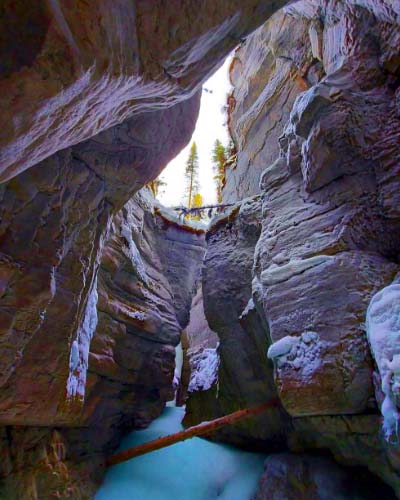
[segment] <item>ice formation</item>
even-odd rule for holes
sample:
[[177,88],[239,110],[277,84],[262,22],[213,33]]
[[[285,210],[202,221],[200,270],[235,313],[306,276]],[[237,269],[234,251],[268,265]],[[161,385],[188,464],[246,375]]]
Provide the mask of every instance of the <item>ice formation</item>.
[[[103,484],[94,499],[97,500],[249,500],[256,491],[258,480],[263,471],[264,455],[242,451],[223,444],[213,443],[200,438],[193,438],[169,447],[130,460],[112,467],[108,470]],[[181,421],[185,412],[182,408],[170,407],[165,409],[163,415],[151,424],[148,429],[134,432],[128,435],[123,441],[121,449],[138,445],[156,438],[182,430]]]
[[203,391],[210,389],[218,380],[219,356],[217,351],[218,345],[217,348],[206,348],[190,356],[190,360],[191,374],[188,391],[191,392],[202,390]]
[[176,346],[175,351],[175,366],[173,384],[175,391],[177,390],[181,379],[181,376],[183,364],[183,351],[182,344],[181,342]]
[[97,277],[92,284],[92,288],[89,294],[83,319],[81,326],[78,331],[77,337],[72,343],[70,352],[69,369],[69,376],[67,382],[67,399],[78,397],[83,399],[85,394],[86,376],[88,366],[89,350],[91,341],[96,329],[98,320],[97,309],[98,294],[97,293]]
[[130,259],[135,270],[140,279],[145,283],[147,283],[147,277],[146,270],[139,252],[135,243],[132,237],[132,229],[128,224],[124,223],[121,226],[121,234],[126,241],[128,245],[128,249],[122,248],[127,257]]
[[386,439],[390,440],[392,436],[397,436],[400,414],[398,409],[396,403],[400,401],[400,360],[400,284],[392,284],[381,290],[372,298],[367,311],[366,324],[367,334],[372,353],[375,359],[382,382],[382,390],[384,394],[384,400],[381,406],[381,412],[383,416],[383,428]]

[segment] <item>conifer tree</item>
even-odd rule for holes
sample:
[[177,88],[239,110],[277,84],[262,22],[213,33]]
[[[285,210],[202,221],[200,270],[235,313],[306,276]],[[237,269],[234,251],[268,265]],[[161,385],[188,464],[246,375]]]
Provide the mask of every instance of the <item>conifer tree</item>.
[[225,164],[227,159],[226,156],[226,151],[220,140],[216,139],[212,153],[212,158],[214,173],[214,179],[216,184],[217,192],[217,197],[218,203],[222,203],[222,190],[225,178]]
[[198,191],[199,187],[198,173],[199,165],[196,142],[193,142],[190,149],[190,153],[186,165],[185,174],[186,180],[186,184],[185,197],[187,200],[187,205],[190,209],[193,205],[193,200],[194,194]]

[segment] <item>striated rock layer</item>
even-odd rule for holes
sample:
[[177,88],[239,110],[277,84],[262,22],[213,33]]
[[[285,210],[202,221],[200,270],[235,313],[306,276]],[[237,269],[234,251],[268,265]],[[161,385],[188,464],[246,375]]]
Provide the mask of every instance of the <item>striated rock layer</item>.
[[[145,114],[122,125],[118,129],[104,132],[97,138],[60,152],[0,187],[1,207],[0,240],[2,287],[0,302],[0,347],[3,353],[0,363],[0,423],[30,425],[76,424],[77,404],[83,400],[88,349],[95,328],[95,282],[105,241],[108,236],[113,215],[185,145],[191,135],[198,112],[199,96],[195,97],[168,110]],[[82,373],[79,381],[71,374],[76,368]],[[73,356],[79,364],[71,370]]]
[[[312,449],[330,450],[336,460],[345,465],[363,465],[378,475],[400,495],[400,463],[396,436],[390,436],[392,443],[385,440],[380,412],[388,416],[388,400],[385,395],[390,395],[392,429],[396,429],[399,412],[396,408],[398,367],[395,358],[398,347],[391,344],[388,369],[382,372],[380,348],[372,344],[381,375],[376,369],[366,335],[367,310],[372,297],[392,282],[399,270],[400,240],[400,215],[398,211],[400,114],[398,105],[400,86],[400,62],[397,50],[400,38],[400,8],[394,2],[369,0],[309,1],[297,1],[274,16],[237,50],[231,69],[234,88],[230,101],[229,127],[237,148],[237,163],[227,170],[223,199],[231,201],[259,193],[261,206],[251,215],[250,222],[259,225],[258,233],[228,272],[221,272],[215,265],[216,258],[231,260],[241,240],[236,231],[241,217],[227,218],[218,229],[219,237],[214,239],[215,230],[211,228],[203,275],[203,293],[207,319],[220,338],[221,364],[218,391],[208,406],[214,415],[218,414],[221,395],[229,394],[230,400],[242,407],[249,402],[243,395],[253,394],[257,400],[269,399],[272,392],[259,387],[254,391],[255,374],[247,378],[249,366],[274,364],[272,389],[276,390],[288,417],[278,420],[273,436],[280,436],[280,445],[300,453]],[[242,311],[251,293],[263,342],[260,353],[252,352],[250,363],[245,361],[256,327],[252,324],[250,333],[236,337],[234,324],[244,321]],[[268,425],[252,424],[245,432],[231,429],[224,438],[243,443],[268,430]],[[397,308],[393,303],[390,310],[394,320],[387,326],[389,309],[377,311],[375,315],[394,334],[398,335]],[[233,311],[232,304],[247,288],[249,296]],[[241,265],[247,260],[247,274],[240,274]],[[196,420],[196,407],[193,401],[192,420]],[[270,444],[261,439],[259,443],[269,449]],[[268,346],[270,362],[264,359]],[[229,368],[230,377],[223,378]],[[230,287],[236,281],[235,292]]]
[[[218,334],[219,342],[218,352],[220,359],[217,382],[207,391],[199,391],[191,393],[186,408],[185,425],[189,425],[218,416],[227,414],[242,408],[255,406],[277,395],[273,379],[273,368],[266,355],[267,336],[261,320],[254,306],[251,296],[251,275],[254,253],[254,248],[260,233],[260,200],[255,196],[233,207],[230,212],[214,221],[207,233],[207,250],[202,271],[202,286],[204,297],[204,307],[209,326]],[[278,408],[264,415],[245,420],[239,424],[219,431],[218,438],[243,446],[268,446],[272,448],[282,444],[284,416]]]
[[[82,456],[116,443],[123,427],[144,425],[157,414],[170,391],[174,347],[188,316],[200,247],[197,232],[187,231],[179,239],[168,222],[163,237],[150,236],[157,228],[147,227],[148,246],[143,251],[154,253],[146,262],[154,268],[147,283],[145,277],[146,263],[137,247],[141,231],[131,235],[130,223],[149,218],[146,208],[127,209],[114,219],[119,210],[187,144],[193,131],[199,107],[199,85],[214,71],[239,40],[267,19],[285,1],[204,2],[204,15],[199,15],[197,2],[183,1],[164,3],[135,0],[88,2],[36,2],[34,6],[6,0],[0,9],[0,88],[1,92],[0,187],[0,418],[4,467],[2,475],[13,478],[6,483],[7,494],[29,499],[48,495],[78,498],[78,492],[68,490],[73,483],[86,483],[85,468],[72,472],[62,491],[56,473],[52,484],[45,475],[56,469],[63,477],[65,460],[74,465]],[[143,359],[154,374],[154,387],[149,386]],[[127,270],[129,263],[120,261],[122,248],[136,271]],[[90,461],[96,474],[103,454]],[[143,317],[143,308],[153,311]],[[159,279],[158,291],[152,288]]]
[[0,46],[0,124],[2,132],[0,142],[0,181],[7,180],[60,150],[83,141],[140,113],[168,108],[192,96],[200,83],[217,68],[221,61],[238,43],[240,39],[264,22],[272,13],[288,2],[284,0],[221,1],[209,0],[202,2],[200,12],[197,0],[176,0],[166,3],[155,0],[122,0],[118,2],[100,0],[96,2],[57,0],[50,2],[39,0],[32,6],[21,0],[6,0],[2,3],[0,22],[1,41]]
[[[171,224],[156,211],[148,194],[141,192],[114,217],[102,257],[96,288],[98,299],[91,314],[96,315],[97,323],[93,325],[93,339],[86,357],[89,367],[86,375],[82,343],[78,346],[79,352],[77,362],[71,352],[69,390],[85,389],[85,403],[82,409],[75,405],[74,428],[19,427],[9,426],[2,428],[4,438],[0,445],[5,499],[53,499],[55,495],[76,500],[91,497],[101,476],[105,457],[112,452],[124,430],[146,426],[159,415],[166,401],[173,398],[172,382],[175,365],[175,347],[187,322],[187,304],[191,302],[204,252],[204,234]],[[171,274],[170,259],[177,259],[188,272]],[[174,288],[179,289],[179,296],[175,295]]]

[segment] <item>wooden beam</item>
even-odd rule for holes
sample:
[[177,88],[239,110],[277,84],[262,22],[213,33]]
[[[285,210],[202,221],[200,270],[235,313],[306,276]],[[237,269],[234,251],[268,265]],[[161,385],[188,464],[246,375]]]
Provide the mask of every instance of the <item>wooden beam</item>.
[[279,406],[280,402],[278,398],[274,398],[258,406],[239,410],[228,415],[211,421],[202,423],[179,432],[159,438],[144,444],[136,446],[120,452],[107,459],[106,465],[111,466],[128,460],[135,457],[140,456],[191,438],[197,436],[205,435],[215,431],[227,425],[237,422],[246,418],[260,414],[274,407]]

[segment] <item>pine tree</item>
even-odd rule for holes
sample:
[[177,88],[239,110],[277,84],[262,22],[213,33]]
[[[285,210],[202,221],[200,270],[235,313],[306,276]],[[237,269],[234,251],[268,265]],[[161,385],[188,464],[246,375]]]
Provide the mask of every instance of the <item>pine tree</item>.
[[186,165],[185,173],[186,181],[186,187],[185,196],[187,199],[187,204],[188,208],[191,208],[193,204],[193,198],[194,194],[198,191],[199,187],[198,172],[199,164],[197,151],[197,147],[194,141],[191,146],[190,153]]
[[226,151],[220,140],[216,139],[212,153],[212,158],[214,173],[214,179],[216,184],[217,192],[217,197],[218,203],[222,203],[222,190],[225,178]]

